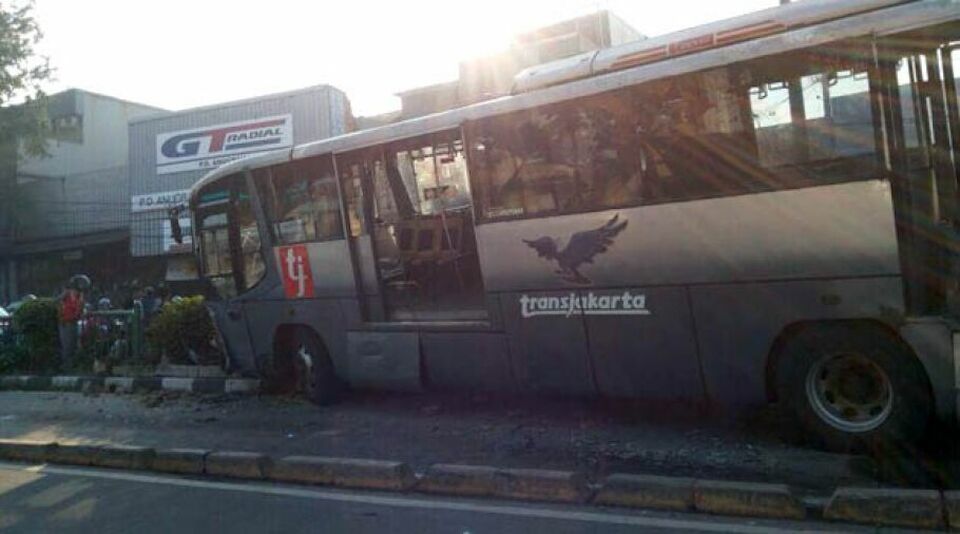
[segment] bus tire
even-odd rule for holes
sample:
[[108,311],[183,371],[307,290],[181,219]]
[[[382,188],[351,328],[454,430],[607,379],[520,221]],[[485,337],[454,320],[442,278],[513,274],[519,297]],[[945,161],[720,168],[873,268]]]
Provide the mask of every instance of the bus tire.
[[776,388],[782,407],[797,423],[804,436],[818,445],[834,451],[877,451],[878,447],[897,446],[920,440],[931,417],[933,401],[925,372],[910,350],[896,337],[881,328],[836,324],[804,328],[790,339],[782,349],[776,374]]
[[293,365],[296,383],[296,390],[313,403],[319,405],[328,405],[334,403],[339,395],[340,387],[331,361],[323,345],[312,331],[305,328],[298,328],[294,333],[290,345],[290,352],[288,356]]

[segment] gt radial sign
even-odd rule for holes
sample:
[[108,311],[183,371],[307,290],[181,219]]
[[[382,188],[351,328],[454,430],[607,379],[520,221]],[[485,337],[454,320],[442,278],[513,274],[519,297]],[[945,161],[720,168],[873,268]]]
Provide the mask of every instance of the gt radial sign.
[[196,129],[165,133],[157,136],[157,166],[158,174],[165,174],[199,170],[208,171],[249,154],[293,146],[292,116],[288,114],[230,123]]

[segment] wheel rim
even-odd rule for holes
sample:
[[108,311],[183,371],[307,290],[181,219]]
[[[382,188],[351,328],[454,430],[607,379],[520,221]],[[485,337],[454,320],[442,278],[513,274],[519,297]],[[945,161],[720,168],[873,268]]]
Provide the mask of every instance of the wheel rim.
[[810,405],[819,418],[834,428],[844,432],[855,433],[869,432],[883,425],[890,415],[895,401],[891,382],[885,371],[868,357],[857,353],[844,353],[825,356],[809,369],[806,379],[806,392]]

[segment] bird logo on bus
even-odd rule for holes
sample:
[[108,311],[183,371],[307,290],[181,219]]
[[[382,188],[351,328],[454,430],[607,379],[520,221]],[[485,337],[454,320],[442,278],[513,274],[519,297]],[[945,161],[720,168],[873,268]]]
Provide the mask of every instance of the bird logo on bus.
[[555,271],[564,281],[579,285],[591,285],[592,281],[578,270],[585,264],[593,263],[593,259],[598,255],[606,252],[613,243],[616,236],[626,228],[628,221],[619,222],[619,215],[615,215],[602,226],[591,230],[574,233],[561,251],[559,240],[553,237],[546,236],[533,240],[522,239],[522,241],[537,252],[539,257],[557,262],[559,269]]

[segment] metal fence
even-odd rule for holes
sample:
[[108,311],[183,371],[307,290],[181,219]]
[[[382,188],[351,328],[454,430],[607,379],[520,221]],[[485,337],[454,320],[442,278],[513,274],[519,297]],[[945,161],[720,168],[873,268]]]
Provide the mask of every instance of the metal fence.
[[144,334],[145,326],[143,318],[143,308],[140,301],[135,301],[132,308],[128,310],[98,310],[85,313],[80,325],[81,342],[81,350],[87,350],[94,356],[98,358],[108,358],[114,361],[121,361],[140,360],[144,353]]

